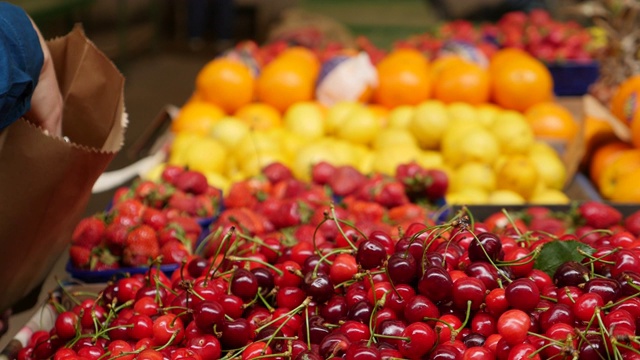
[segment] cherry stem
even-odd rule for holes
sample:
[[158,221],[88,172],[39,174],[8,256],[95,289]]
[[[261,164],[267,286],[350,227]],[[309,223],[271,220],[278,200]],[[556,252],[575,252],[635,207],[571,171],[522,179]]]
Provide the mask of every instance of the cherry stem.
[[392,339],[404,341],[408,342],[412,341],[410,337],[402,337],[389,335],[379,334],[376,333],[372,335],[377,338]]
[[211,258],[212,260],[208,270],[207,276],[209,279],[213,279],[214,274],[215,274],[223,262],[224,261],[220,261],[220,263],[216,266],[215,270],[213,270],[214,264],[215,266],[215,261],[220,253],[222,249],[224,244],[228,241],[235,232],[235,227],[231,227],[227,233],[225,234],[216,250],[215,254]]
[[[601,334],[604,344],[606,344],[607,338],[611,336],[610,335],[604,324],[604,323],[600,314],[600,309],[596,307],[594,316],[595,315],[596,316],[599,326],[600,329],[602,330],[600,334]],[[605,349],[607,353],[607,357],[610,358],[609,348],[605,345]]]
[[274,309],[264,297],[261,293],[261,289],[259,286],[258,290],[257,295],[263,304],[267,309],[269,312],[273,312],[274,310]]
[[[155,350],[160,351],[164,349],[170,345],[175,339],[177,336],[179,332],[180,331],[176,331],[174,332],[173,332],[169,340],[163,345],[155,349]],[[177,317],[176,318],[177,320]]]
[[62,284],[60,280],[56,277],[56,281],[64,294],[75,304],[79,306],[81,303],[76,297],[74,294],[70,293],[66,287]]
[[[277,318],[273,319],[257,328],[254,332],[258,333],[265,328],[277,322],[286,318],[284,322],[286,324],[291,318],[291,316],[297,313],[304,308],[304,309],[308,308],[308,307],[312,300],[312,297],[308,296],[302,303],[295,308],[286,313],[281,315]],[[278,329],[282,328],[280,326]]]
[[[467,300],[467,306],[465,318],[464,322],[463,322],[459,328],[455,330],[455,335],[457,336],[458,333],[465,327],[468,322],[470,317],[472,301],[471,300]],[[452,331],[452,335],[453,337],[453,333]]]
[[332,264],[333,263],[326,259],[333,255],[344,253],[352,253],[353,250],[343,248],[339,248],[331,251],[323,255],[321,255],[321,252],[317,253],[317,254],[321,256],[317,263],[314,268],[313,273],[313,278],[317,277],[317,275],[319,267],[323,261],[327,261],[331,266]]
[[334,221],[336,224],[338,230],[345,240],[353,250],[357,250],[357,248],[353,243],[347,236],[342,228],[341,223],[343,223],[348,224],[348,225],[353,227],[352,225],[338,219],[336,215],[335,209],[335,205],[332,203],[330,207],[331,217]]

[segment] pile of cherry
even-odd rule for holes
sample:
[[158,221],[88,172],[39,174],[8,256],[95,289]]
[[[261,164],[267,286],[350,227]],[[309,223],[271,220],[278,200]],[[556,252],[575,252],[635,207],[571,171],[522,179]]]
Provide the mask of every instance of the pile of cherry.
[[[52,330],[36,332],[18,356],[22,359],[282,359],[640,359],[637,327],[640,319],[640,212],[626,216],[607,204],[589,201],[561,214],[544,207],[530,207],[518,212],[496,212],[482,221],[464,208],[442,223],[433,219],[426,207],[409,201],[384,203],[387,184],[412,182],[406,179],[358,177],[352,170],[321,163],[313,169],[314,181],[306,185],[292,178],[286,168],[276,165],[265,169],[264,176],[235,184],[225,199],[225,208],[202,245],[202,255],[191,255],[170,278],[152,265],[146,275],[135,275],[110,282],[102,291],[66,310],[52,298],[60,313]],[[411,178],[424,178],[427,172],[418,169]],[[438,183],[430,177],[424,184]]]

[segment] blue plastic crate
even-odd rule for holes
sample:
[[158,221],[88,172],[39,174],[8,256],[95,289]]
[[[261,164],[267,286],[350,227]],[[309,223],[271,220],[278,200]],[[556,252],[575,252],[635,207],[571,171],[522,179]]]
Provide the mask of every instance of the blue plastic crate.
[[592,62],[568,62],[549,64],[547,66],[552,76],[554,83],[554,92],[556,96],[579,96],[587,94],[590,86],[596,81],[599,76],[599,63],[594,61]]

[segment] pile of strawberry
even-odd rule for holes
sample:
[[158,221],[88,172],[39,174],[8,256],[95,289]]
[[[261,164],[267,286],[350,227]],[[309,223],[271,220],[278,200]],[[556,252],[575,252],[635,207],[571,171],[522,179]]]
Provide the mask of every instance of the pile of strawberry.
[[[170,278],[152,266],[146,274],[137,274],[108,283],[101,292],[66,309],[52,299],[60,312],[52,330],[36,332],[18,355],[18,359],[111,359],[134,360],[186,359],[201,360],[228,359],[473,359],[639,359],[638,337],[640,313],[640,211],[626,216],[607,204],[590,201],[580,204],[568,214],[558,214],[545,207],[530,207],[516,213],[497,212],[484,219],[475,219],[473,213],[462,208],[450,221],[435,225],[418,220],[393,233],[383,230],[361,231],[337,212],[341,205],[330,207],[312,237],[300,236],[296,244],[288,243],[286,234],[275,235],[278,230],[293,227],[273,224],[264,211],[259,215],[256,207],[274,198],[285,202],[290,191],[302,194],[308,207],[327,200],[327,194],[316,186],[294,183],[281,166],[265,169],[266,179],[242,184],[244,196],[228,199],[232,210],[245,209],[214,224],[212,256],[193,256]],[[277,217],[298,213],[292,203]],[[361,196],[357,190],[341,199]]]
[[204,175],[199,172],[169,165],[164,170],[159,181],[139,180],[130,187],[122,187],[116,191],[110,209],[82,219],[76,227],[72,235],[72,244],[70,248],[70,260],[74,268],[99,271],[117,269],[123,267],[144,267],[155,261],[165,264],[178,264],[195,250],[195,246],[203,231],[203,226],[219,213],[222,200],[222,195],[219,189],[209,185]]

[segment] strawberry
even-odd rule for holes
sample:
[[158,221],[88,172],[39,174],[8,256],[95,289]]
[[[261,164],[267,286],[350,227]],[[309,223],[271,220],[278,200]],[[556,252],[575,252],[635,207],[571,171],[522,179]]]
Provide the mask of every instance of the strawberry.
[[136,221],[140,220],[145,207],[145,206],[140,200],[131,198],[133,199],[127,199],[115,205],[112,211],[117,214],[122,216],[126,216],[130,217]]
[[180,190],[176,190],[171,196],[168,201],[167,206],[169,208],[179,210],[177,212],[192,215],[196,214],[197,204],[195,198],[190,194],[186,192]]
[[100,219],[98,215],[82,219],[76,226],[72,234],[72,244],[82,246],[88,249],[91,249],[98,246],[102,243],[105,230],[106,227],[104,221]]
[[626,230],[630,232],[636,236],[640,236],[640,210],[634,212],[627,216],[624,220],[624,225],[626,229]]
[[217,213],[219,205],[219,198],[212,198],[206,194],[203,194],[194,196],[195,210],[193,215],[199,217],[212,217]]
[[188,193],[197,195],[202,194],[206,192],[208,187],[208,183],[206,178],[201,172],[191,170],[187,170],[179,174],[178,174],[173,183],[176,188]]
[[113,254],[117,255],[121,255],[123,249],[130,229],[132,227],[123,224],[114,222],[107,226],[104,237],[106,246]]
[[387,208],[390,208],[402,205],[408,204],[410,201],[405,192],[404,186],[400,182],[395,181],[385,182],[379,192],[375,195],[374,200],[378,203]]
[[559,236],[567,233],[567,227],[564,221],[556,218],[550,217],[538,218],[536,217],[530,220],[529,226],[529,230],[534,231],[542,231],[542,232]]
[[81,269],[88,269],[91,261],[92,254],[90,249],[85,247],[76,245],[72,245],[69,250],[69,254],[72,265],[76,268]]
[[312,166],[311,174],[312,182],[316,184],[323,185],[328,184],[330,180],[334,175],[336,171],[336,167],[328,162],[322,161],[317,163]]
[[[316,227],[308,224],[305,224],[295,227],[294,234],[293,233],[294,238],[301,242],[307,242],[311,243],[315,241],[315,244],[320,245],[326,242],[327,240],[323,233],[319,231],[316,233]],[[315,240],[314,239],[314,233],[315,235]]]
[[232,184],[227,195],[224,200],[224,204],[225,208],[247,207],[251,208],[257,204],[260,201],[264,200],[271,191],[271,183],[263,178],[258,178],[254,177],[243,181],[236,182]]
[[586,201],[579,205],[577,210],[580,217],[584,220],[585,224],[597,229],[607,229],[621,222],[622,218],[622,213],[610,205],[597,201],[589,200],[591,201]]
[[426,212],[424,208],[416,204],[411,203],[407,203],[402,205],[396,206],[388,210],[388,217],[391,222],[395,224],[403,223],[408,222],[426,222]]
[[258,235],[274,231],[274,225],[263,215],[257,212],[247,208],[233,208],[231,209],[227,209],[221,213],[218,219],[212,227],[212,229],[219,226],[224,227],[235,226],[237,231],[240,231],[248,235]]
[[366,176],[364,175],[354,167],[348,165],[338,167],[335,172],[333,177],[330,178],[328,184],[335,194],[343,197],[355,193],[366,181]]
[[449,184],[448,176],[443,170],[437,169],[427,169],[427,181],[425,190],[426,198],[432,201],[435,201],[444,197],[447,191]]
[[156,232],[152,227],[143,224],[131,230],[126,239],[125,246],[123,253],[123,264],[130,266],[143,266],[148,264],[149,260],[155,259],[160,254]]
[[142,223],[150,226],[157,231],[163,228],[166,224],[168,220],[166,214],[160,210],[150,207],[146,207],[142,215]]
[[293,198],[297,198],[301,194],[309,189],[309,186],[303,182],[297,179],[290,178],[284,180],[273,183],[272,189],[270,195],[270,197],[281,199]]
[[176,181],[175,180],[178,176],[179,175],[185,171],[184,167],[176,165],[166,165],[163,170],[161,174],[161,179],[166,182],[172,184]]
[[160,254],[162,257],[162,264],[177,264],[181,263],[183,259],[185,259],[190,255],[190,251],[188,249],[184,244],[179,241],[175,240],[171,240],[163,245],[160,249]]
[[293,175],[290,169],[285,165],[279,162],[274,162],[262,168],[262,174],[273,184],[282,181],[292,179]]

